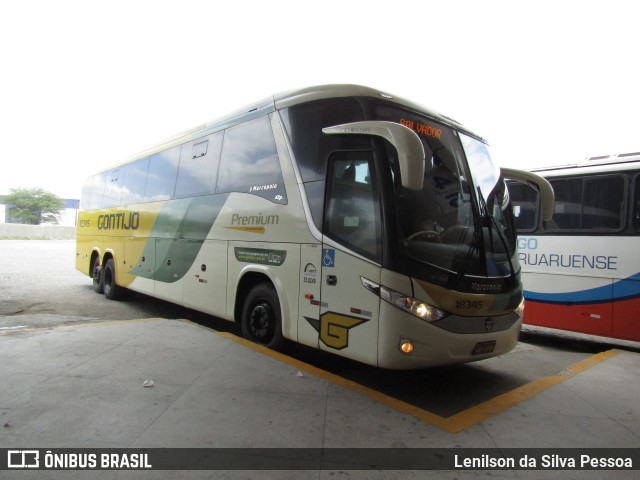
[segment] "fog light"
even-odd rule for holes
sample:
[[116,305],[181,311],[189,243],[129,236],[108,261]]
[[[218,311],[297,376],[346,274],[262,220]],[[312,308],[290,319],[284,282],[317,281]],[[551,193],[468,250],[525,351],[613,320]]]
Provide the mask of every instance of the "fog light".
[[401,352],[405,354],[409,354],[414,350],[414,346],[413,344],[410,340],[402,339],[401,338],[400,344],[400,348]]

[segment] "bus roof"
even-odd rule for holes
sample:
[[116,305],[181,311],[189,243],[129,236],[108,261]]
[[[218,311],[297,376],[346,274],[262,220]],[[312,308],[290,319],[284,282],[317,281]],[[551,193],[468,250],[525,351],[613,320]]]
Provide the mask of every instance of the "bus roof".
[[126,159],[122,164],[141,158],[210,134],[269,113],[296,105],[322,99],[358,96],[363,97],[381,98],[420,112],[436,120],[457,130],[463,131],[483,141],[482,138],[466,129],[458,122],[451,118],[408,100],[366,86],[344,84],[315,86],[278,93],[230,113],[224,116],[184,131]]
[[632,169],[640,169],[640,152],[627,153],[589,157],[580,162],[562,165],[542,167],[529,169],[532,172],[540,174],[548,174],[552,176],[561,175],[573,175],[579,172],[584,173],[595,173],[611,171],[618,171]]

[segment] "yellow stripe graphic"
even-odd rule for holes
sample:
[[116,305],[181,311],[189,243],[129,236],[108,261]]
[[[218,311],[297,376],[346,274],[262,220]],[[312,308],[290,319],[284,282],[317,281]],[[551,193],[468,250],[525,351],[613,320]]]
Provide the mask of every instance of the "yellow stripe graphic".
[[265,232],[265,227],[261,226],[251,226],[243,227],[238,226],[234,227],[223,227],[225,228],[234,230],[247,232],[260,234],[264,234]]

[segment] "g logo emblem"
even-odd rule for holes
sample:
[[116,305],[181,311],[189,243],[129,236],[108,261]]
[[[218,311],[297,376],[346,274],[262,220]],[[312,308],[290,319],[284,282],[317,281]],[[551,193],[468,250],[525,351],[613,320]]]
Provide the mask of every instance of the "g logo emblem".
[[327,312],[321,315],[320,320],[316,320],[308,317],[303,317],[318,331],[320,340],[327,346],[336,350],[340,350],[348,347],[349,341],[349,330],[368,321],[368,319],[361,318],[343,315],[332,312]]
[[334,313],[324,313],[320,319],[320,339],[329,347],[339,350],[346,348],[348,345],[349,330],[354,327],[363,323],[367,320],[360,318],[345,316]]

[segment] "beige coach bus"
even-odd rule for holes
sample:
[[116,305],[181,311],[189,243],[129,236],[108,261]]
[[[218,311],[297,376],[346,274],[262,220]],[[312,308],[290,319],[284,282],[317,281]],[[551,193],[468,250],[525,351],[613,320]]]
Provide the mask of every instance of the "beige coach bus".
[[453,120],[414,103],[374,89],[351,85],[324,85],[277,94],[226,117],[183,133],[85,181],[77,232],[77,269],[92,277],[95,290],[114,300],[127,288],[240,323],[245,338],[276,349],[287,339],[383,368],[406,369],[473,361],[503,354],[515,346],[521,325],[523,295],[513,214],[504,177],[523,179],[540,189],[543,203],[550,197],[537,176],[514,170],[500,170],[491,159],[486,142]]

